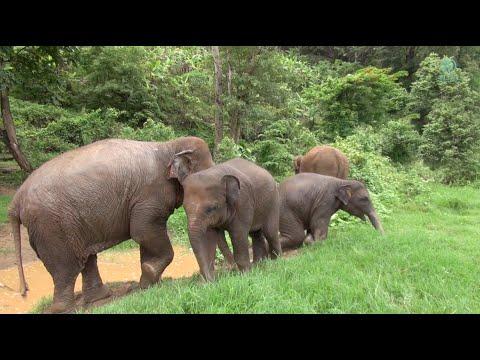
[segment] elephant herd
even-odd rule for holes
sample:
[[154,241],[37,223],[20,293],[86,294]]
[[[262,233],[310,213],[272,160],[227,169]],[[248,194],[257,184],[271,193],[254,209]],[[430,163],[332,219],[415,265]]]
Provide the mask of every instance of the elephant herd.
[[[64,153],[43,164],[28,177],[14,196],[8,213],[14,239],[22,296],[28,290],[23,271],[21,252],[20,223],[28,229],[30,244],[53,278],[54,286],[53,303],[49,311],[56,313],[73,311],[74,305],[74,287],[77,276],[82,273],[82,290],[85,304],[110,296],[110,290],[103,283],[97,267],[97,253],[131,238],[139,244],[141,268],[140,288],[145,288],[158,282],[165,268],[172,262],[174,253],[167,231],[166,221],[175,209],[183,205],[188,219],[188,235],[203,278],[208,281],[214,280],[214,264],[217,245],[227,262],[243,272],[251,268],[248,236],[252,239],[253,263],[268,257],[274,259],[282,255],[282,251],[325,239],[331,216],[340,209],[363,219],[367,216],[374,227],[383,233],[382,226],[364,185],[360,182],[347,179],[349,168],[348,159],[337,149],[327,146],[316,146],[305,155],[294,160],[295,175],[278,184],[267,170],[249,161],[239,158],[215,165],[207,144],[198,137],[182,137],[164,143],[114,139],[103,140]],[[225,238],[225,230],[229,233],[233,247],[233,255]]]

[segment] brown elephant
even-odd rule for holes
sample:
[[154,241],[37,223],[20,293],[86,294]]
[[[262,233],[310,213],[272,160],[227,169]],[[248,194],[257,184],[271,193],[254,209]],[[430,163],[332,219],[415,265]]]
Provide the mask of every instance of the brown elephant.
[[[183,204],[188,218],[188,226],[189,238],[200,268],[200,272],[206,281],[214,280],[214,261],[217,239],[224,236],[224,230],[228,231],[233,244],[233,255],[238,268],[242,271],[250,270],[251,265],[249,251],[248,236],[252,236],[252,243],[254,262],[267,257],[267,243],[271,259],[281,255],[281,248],[278,236],[279,204],[277,184],[269,172],[253,163],[243,159],[236,158],[214,166],[206,170],[179,177],[184,190],[184,200]],[[186,161],[180,155],[176,164],[179,173],[189,173],[182,170]]]
[[[300,247],[304,242],[308,244],[314,241],[320,241],[326,238],[331,217],[336,212],[341,209],[363,220],[367,215],[373,226],[383,234],[383,227],[370,199],[368,192],[364,184],[355,180],[344,180],[333,177],[310,173],[302,173],[288,178],[279,185],[280,205],[280,216],[279,225],[282,250]],[[304,235],[307,230],[307,236]]]
[[78,273],[82,273],[84,301],[89,302],[109,296],[110,292],[103,284],[97,266],[97,253],[132,237],[140,246],[141,270],[140,286],[144,288],[159,281],[164,270],[173,260],[174,253],[167,233],[166,222],[174,210],[182,204],[183,191],[176,177],[176,172],[171,169],[176,154],[187,160],[188,164],[182,171],[190,173],[206,169],[214,165],[208,146],[202,139],[194,137],[184,137],[163,143],[113,139],[102,140],[64,153],[43,164],[29,176],[14,196],[9,211],[9,216],[14,238],[20,278],[22,296],[26,293],[27,287],[23,273],[20,244],[20,223],[27,227],[31,245],[53,278],[54,290],[51,312],[65,312],[74,309],[74,286]]
[[336,177],[342,179],[347,179],[349,172],[349,162],[347,157],[339,150],[333,147],[326,145],[314,147],[303,156],[297,156],[294,160],[294,166],[295,174],[307,172]]

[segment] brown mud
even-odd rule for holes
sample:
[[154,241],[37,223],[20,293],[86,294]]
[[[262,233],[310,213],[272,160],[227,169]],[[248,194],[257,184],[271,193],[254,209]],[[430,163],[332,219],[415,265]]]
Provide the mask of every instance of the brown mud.
[[[29,289],[26,296],[22,297],[18,292],[19,286],[18,273],[13,252],[2,252],[0,256],[2,267],[0,267],[0,313],[28,313],[44,297],[51,297],[53,293],[53,281],[42,262],[37,259],[27,240],[28,236],[25,231],[22,235],[22,253],[24,257],[24,270]],[[139,249],[126,251],[109,251],[98,254],[98,267],[103,280],[112,291],[113,296],[96,302],[90,306],[99,306],[138,289],[138,281],[141,274]],[[179,246],[174,246],[174,261],[165,269],[162,278],[178,278],[191,276],[199,270],[194,254],[187,248]],[[83,306],[83,301],[81,294],[81,273],[75,284],[77,306]],[[2,243],[13,242],[7,226],[7,231],[3,226],[0,233]]]

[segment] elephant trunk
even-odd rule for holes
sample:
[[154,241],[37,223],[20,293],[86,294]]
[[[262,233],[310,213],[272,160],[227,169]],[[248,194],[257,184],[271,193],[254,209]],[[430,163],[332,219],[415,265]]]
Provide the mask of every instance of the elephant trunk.
[[379,218],[375,210],[372,210],[368,215],[370,221],[375,229],[379,231],[383,236],[384,234],[384,232],[383,227]]
[[214,273],[214,266],[216,245],[216,239],[211,237],[207,236],[207,230],[202,226],[195,223],[189,225],[189,239],[194,253],[200,268],[200,272],[203,277],[206,281],[214,281],[213,271]]

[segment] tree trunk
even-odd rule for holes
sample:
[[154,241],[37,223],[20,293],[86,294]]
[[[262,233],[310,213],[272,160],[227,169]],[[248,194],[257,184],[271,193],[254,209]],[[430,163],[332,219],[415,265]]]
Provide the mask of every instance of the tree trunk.
[[328,46],[327,48],[328,58],[332,61],[330,62],[334,62],[336,58],[335,47],[333,46]]
[[16,161],[22,170],[28,173],[32,173],[33,169],[31,165],[21,150],[16,136],[16,132],[10,108],[8,93],[8,89],[6,88],[0,91],[0,102],[1,112],[5,129],[0,129],[2,137],[6,145]]
[[240,123],[239,118],[237,113],[235,113],[234,116],[234,121],[231,128],[231,136],[235,143],[238,143],[240,136]]
[[214,62],[215,72],[215,102],[216,106],[215,113],[215,134],[214,155],[216,155],[219,143],[223,140],[223,112],[222,89],[222,69],[220,55],[218,46],[212,46],[212,53]]
[[413,81],[413,78],[415,70],[415,61],[414,63],[416,52],[416,46],[409,46],[407,50],[406,59],[406,66],[408,73],[407,79],[408,83],[408,84],[409,89]]
[[[231,115],[230,113],[230,134],[235,143],[238,143],[240,136],[240,128],[239,113],[237,109],[234,109],[232,113]],[[227,93],[229,97],[231,97],[232,75],[232,69],[230,63],[228,59],[227,85]]]

